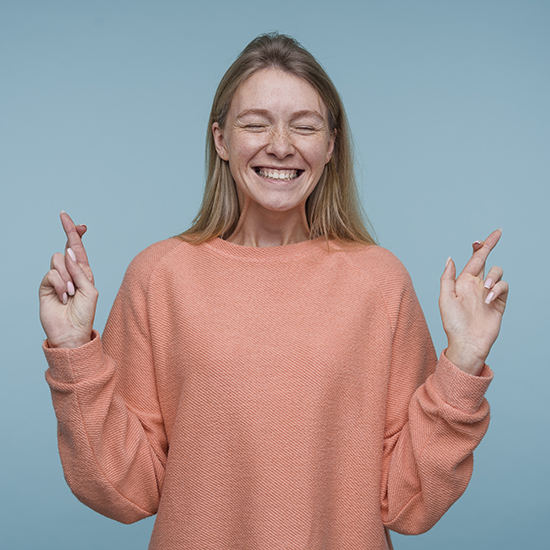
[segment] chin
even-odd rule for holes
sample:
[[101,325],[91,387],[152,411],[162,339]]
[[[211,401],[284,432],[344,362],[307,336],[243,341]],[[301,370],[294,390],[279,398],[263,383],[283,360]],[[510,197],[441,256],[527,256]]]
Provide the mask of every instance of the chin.
[[288,212],[295,209],[299,209],[300,205],[306,202],[302,203],[294,201],[291,202],[287,201],[279,201],[275,200],[273,201],[258,201],[257,205],[258,204],[263,208],[270,211],[283,213],[284,212]]

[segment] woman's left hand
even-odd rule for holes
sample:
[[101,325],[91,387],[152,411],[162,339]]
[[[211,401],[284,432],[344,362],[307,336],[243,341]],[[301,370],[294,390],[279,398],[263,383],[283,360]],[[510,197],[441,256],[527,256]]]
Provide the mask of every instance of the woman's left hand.
[[500,239],[503,232],[499,229],[491,233],[484,242],[477,242],[473,244],[474,251],[472,256],[457,279],[454,261],[449,258],[441,279],[441,287],[439,305],[444,329],[448,338],[448,346],[445,354],[449,360],[462,370],[473,375],[480,374],[490,350],[497,337],[499,332],[508,294],[508,284],[502,280],[503,270],[497,266],[491,268],[486,278],[484,278],[485,266],[487,258]]

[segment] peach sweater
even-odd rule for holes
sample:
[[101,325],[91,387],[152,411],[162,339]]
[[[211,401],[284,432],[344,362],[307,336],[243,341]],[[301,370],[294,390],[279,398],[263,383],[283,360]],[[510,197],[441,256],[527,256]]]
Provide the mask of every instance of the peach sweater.
[[331,242],[330,253],[322,239],[273,248],[243,247],[218,239],[196,246],[173,237],[147,248],[130,265],[101,339],[96,332],[91,342],[74,350],[44,348],[50,366],[46,374],[59,424],[59,448],[67,482],[80,500],[105,516],[127,523],[158,513],[149,548],[160,550],[381,550],[390,547],[387,529],[413,535],[431,528],[465,489],[472,473],[472,453],[488,428],[489,410],[484,394],[493,375],[486,365],[478,378],[461,372],[443,356],[438,360],[409,277],[401,263],[385,248],[362,246],[349,250]]

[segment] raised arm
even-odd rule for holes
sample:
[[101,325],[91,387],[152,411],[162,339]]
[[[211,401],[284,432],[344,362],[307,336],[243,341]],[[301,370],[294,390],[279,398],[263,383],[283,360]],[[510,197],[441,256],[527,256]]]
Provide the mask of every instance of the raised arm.
[[467,487],[473,467],[473,452],[485,434],[489,423],[489,406],[484,396],[492,377],[492,371],[484,362],[498,334],[509,286],[502,280],[502,269],[494,266],[485,278],[486,259],[502,235],[498,229],[483,242],[474,243],[473,255],[457,279],[453,261],[449,259],[441,280],[440,309],[450,344],[436,364],[427,327],[412,287],[406,281],[396,317],[389,382],[383,469],[382,518],[388,528],[406,534],[419,534],[432,527]]
[[[66,252],[53,255],[50,269],[40,285],[40,317],[48,339],[43,346],[49,366],[46,374],[58,422],[58,439],[60,456],[67,482],[79,500],[104,515],[126,523],[132,522],[156,513],[163,479],[167,448],[166,436],[155,387],[150,343],[147,337],[147,312],[145,290],[146,283],[131,276],[126,278],[125,300],[117,299],[112,316],[118,321],[107,323],[109,345],[105,345],[97,332],[92,329],[98,295],[81,237],[86,231],[85,226],[76,226],[68,215],[62,211],[61,219],[67,238]],[[120,382],[125,372],[136,379],[134,386]]]
[[39,290],[40,306],[40,319],[48,340],[49,348],[76,348],[90,341],[92,336],[92,332],[98,296],[98,292],[94,285],[93,276],[82,240],[86,227],[82,225],[76,226],[68,214],[62,211],[60,217],[67,239],[64,253],[57,253],[52,256],[50,269],[41,282]]

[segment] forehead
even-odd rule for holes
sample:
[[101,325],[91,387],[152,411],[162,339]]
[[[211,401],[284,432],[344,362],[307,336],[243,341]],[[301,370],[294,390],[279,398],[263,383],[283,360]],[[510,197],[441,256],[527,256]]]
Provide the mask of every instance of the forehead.
[[327,109],[323,100],[314,87],[305,80],[293,74],[285,72],[279,69],[265,69],[256,72],[238,87],[231,102],[230,111],[236,117],[242,112],[253,109],[264,110],[282,115],[290,115],[295,112],[306,111],[315,111],[325,119],[327,115]]

